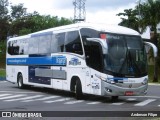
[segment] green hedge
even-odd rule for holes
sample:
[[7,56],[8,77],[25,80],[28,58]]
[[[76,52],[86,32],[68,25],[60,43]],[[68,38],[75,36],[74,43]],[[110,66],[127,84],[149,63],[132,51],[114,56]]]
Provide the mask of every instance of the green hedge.
[[5,69],[0,69],[0,77],[5,77],[6,76],[6,72]]
[[5,66],[6,62],[6,41],[2,40],[0,40],[0,69],[3,68],[4,69],[6,65]]
[[2,53],[0,53],[0,70],[1,68],[5,69],[6,65],[6,54]]
[[[148,71],[149,81],[150,83],[153,82],[154,72],[154,65],[149,65],[148,67]],[[158,75],[158,80],[159,78],[158,82],[160,83],[160,73]],[[159,73],[160,71],[160,67],[158,72]]]

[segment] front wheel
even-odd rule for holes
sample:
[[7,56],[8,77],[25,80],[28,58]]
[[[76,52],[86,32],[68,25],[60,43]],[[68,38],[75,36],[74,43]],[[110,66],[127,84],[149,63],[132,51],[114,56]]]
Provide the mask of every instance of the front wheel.
[[119,96],[112,96],[111,99],[113,102],[116,101],[118,101]]
[[17,78],[18,88],[23,89],[24,87],[23,81],[23,77],[21,73],[17,75],[19,76]]
[[76,81],[75,90],[75,96],[77,100],[78,100],[82,99],[83,93],[82,94],[82,89],[80,80],[78,80]]

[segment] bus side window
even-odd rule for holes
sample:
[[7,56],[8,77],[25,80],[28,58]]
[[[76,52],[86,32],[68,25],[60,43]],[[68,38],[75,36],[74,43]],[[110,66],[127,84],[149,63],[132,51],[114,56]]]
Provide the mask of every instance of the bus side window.
[[13,55],[13,49],[11,41],[9,43],[8,41],[8,46],[7,51],[8,49],[8,54]]
[[11,55],[19,55],[19,47],[17,43],[17,39],[16,41],[8,42],[8,53]]
[[38,42],[38,37],[31,37],[29,41],[29,46],[28,53],[31,54],[38,54],[38,44],[39,40]]
[[59,34],[54,34],[52,37],[51,48],[51,52],[63,52],[64,50],[64,43],[65,37],[65,33],[57,33]]
[[38,50],[39,54],[50,53],[51,51],[51,44],[50,46],[51,42],[52,35],[45,35],[43,36],[36,37],[39,39],[38,42],[39,43]]
[[66,33],[65,46],[65,51],[68,52],[74,53],[78,54],[83,55],[82,46],[79,33],[78,31],[70,31],[72,32],[68,32]]

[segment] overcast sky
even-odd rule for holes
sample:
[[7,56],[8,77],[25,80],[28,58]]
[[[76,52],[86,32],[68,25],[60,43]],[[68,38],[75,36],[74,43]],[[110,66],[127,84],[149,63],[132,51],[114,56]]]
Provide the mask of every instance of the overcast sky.
[[[89,22],[95,22],[111,24],[117,24],[120,22],[120,18],[117,16],[115,15],[119,13],[119,12],[123,12],[124,9],[132,8],[135,6],[136,2],[136,0],[86,0],[86,21]],[[74,14],[74,11],[73,0],[8,0],[13,4],[23,3],[24,5],[28,10],[28,12],[38,11],[40,14],[44,14],[48,15],[49,14],[55,16],[70,18],[73,18]]]
[[[124,11],[124,9],[134,8],[137,3],[135,2],[138,0],[86,0],[86,22],[99,23],[103,23],[117,25],[121,21],[120,17],[116,16],[116,14],[117,14]],[[36,11],[42,15],[49,15],[61,17],[72,18],[74,17],[74,10],[73,1],[75,0],[9,0],[13,5],[21,3],[23,3],[25,8],[27,8],[28,12],[31,12]]]

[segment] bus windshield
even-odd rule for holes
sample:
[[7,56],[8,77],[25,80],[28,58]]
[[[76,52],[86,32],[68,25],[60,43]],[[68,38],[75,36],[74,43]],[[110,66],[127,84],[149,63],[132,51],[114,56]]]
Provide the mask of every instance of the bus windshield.
[[117,77],[139,77],[143,76],[147,74],[147,59],[145,49],[142,40],[140,36],[118,35],[120,34],[106,34],[106,40],[108,47],[108,53],[105,55],[104,60],[105,67],[104,68],[105,72],[109,73]]

